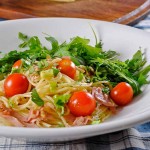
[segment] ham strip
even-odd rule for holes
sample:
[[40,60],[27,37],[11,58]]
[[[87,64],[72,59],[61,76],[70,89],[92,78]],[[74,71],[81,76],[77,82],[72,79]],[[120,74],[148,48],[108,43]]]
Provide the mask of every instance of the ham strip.
[[24,127],[25,125],[18,120],[18,119],[12,116],[6,115],[2,115],[4,114],[0,113],[0,116],[7,120],[13,125],[17,127]]
[[101,88],[100,87],[96,88],[98,87],[93,87],[92,92],[92,94],[94,97],[99,103],[105,105],[103,106],[112,107],[116,107],[116,105],[110,100],[109,95],[103,93]]
[[84,117],[83,116],[79,117],[76,117],[75,121],[73,123],[74,126],[82,126],[87,124],[90,119],[90,117],[86,116],[88,117]]
[[34,119],[38,118],[40,114],[40,110],[33,110],[31,109],[29,113],[29,115],[27,121],[28,122],[32,121]]

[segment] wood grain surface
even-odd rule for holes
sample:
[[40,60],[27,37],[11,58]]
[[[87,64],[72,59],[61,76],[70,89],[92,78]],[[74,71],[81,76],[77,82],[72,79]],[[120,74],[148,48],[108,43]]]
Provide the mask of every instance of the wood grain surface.
[[150,0],[77,0],[74,2],[69,3],[53,2],[49,0],[0,0],[0,16],[1,18],[12,19],[24,18],[37,17],[70,17],[81,18],[85,18],[115,22],[125,24],[130,24],[135,22],[140,19],[146,15],[150,12]]

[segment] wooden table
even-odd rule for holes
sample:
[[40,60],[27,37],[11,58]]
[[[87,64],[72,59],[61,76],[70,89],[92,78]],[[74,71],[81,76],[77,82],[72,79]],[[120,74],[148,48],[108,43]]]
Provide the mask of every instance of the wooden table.
[[0,17],[8,19],[28,18],[33,17],[68,17],[87,18],[115,22],[123,24],[131,24],[135,23],[145,16],[150,12],[150,0],[76,0],[75,2],[67,3],[56,2],[52,2],[49,0],[0,0]]

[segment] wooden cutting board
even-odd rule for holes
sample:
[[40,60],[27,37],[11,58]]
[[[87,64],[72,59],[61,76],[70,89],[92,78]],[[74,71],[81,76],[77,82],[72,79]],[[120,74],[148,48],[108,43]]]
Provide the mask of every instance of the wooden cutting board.
[[150,12],[150,0],[77,0],[74,2],[67,3],[57,2],[53,2],[50,0],[0,0],[0,16],[1,18],[12,19],[24,18],[35,17],[68,17],[87,18],[115,22],[125,24],[130,24],[134,23],[146,15]]

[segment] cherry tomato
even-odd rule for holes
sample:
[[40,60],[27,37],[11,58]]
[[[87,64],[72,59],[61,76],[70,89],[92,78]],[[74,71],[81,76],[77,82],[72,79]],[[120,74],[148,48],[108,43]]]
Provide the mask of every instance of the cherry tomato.
[[84,116],[91,115],[95,109],[96,107],[96,101],[92,95],[90,93],[82,91],[77,91],[79,92],[74,92],[70,99],[69,98],[68,106],[70,110],[70,112],[74,115],[78,117],[79,116]]
[[57,68],[61,71],[60,72],[68,76],[73,79],[75,78],[76,72],[76,67],[74,63],[68,58],[63,58],[59,63]]
[[29,82],[26,76],[20,73],[12,73],[14,74],[11,74],[5,79],[4,84],[4,88],[5,94],[8,98],[9,97],[13,96],[17,94],[22,94],[26,92],[28,88],[29,84]]
[[120,106],[124,106],[128,104],[132,101],[133,97],[133,90],[131,86],[127,83],[126,82],[122,82],[118,84],[110,91],[110,96],[115,103]]
[[17,61],[13,64],[13,68],[17,68],[16,69],[20,68],[22,64],[22,60],[21,59]]

